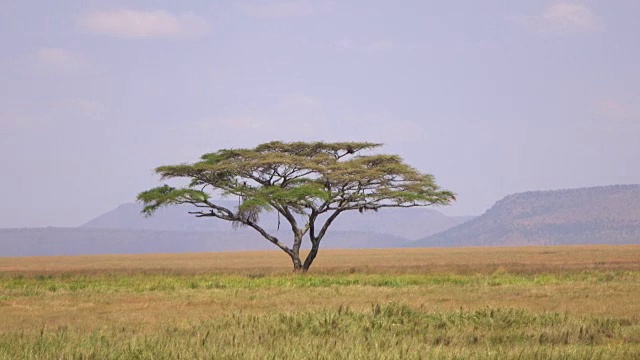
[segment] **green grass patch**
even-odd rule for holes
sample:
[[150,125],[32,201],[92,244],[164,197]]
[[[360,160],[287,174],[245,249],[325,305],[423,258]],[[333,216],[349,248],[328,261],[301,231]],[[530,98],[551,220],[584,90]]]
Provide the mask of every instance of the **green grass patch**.
[[498,272],[488,275],[483,274],[467,275],[443,274],[415,274],[401,275],[379,274],[293,275],[233,275],[211,274],[188,275],[182,274],[143,274],[72,275],[68,274],[26,277],[22,276],[0,276],[0,297],[7,298],[18,296],[39,296],[48,292],[132,293],[184,291],[210,289],[300,288],[357,286],[398,288],[414,286],[428,287],[433,286],[483,287],[506,286],[539,286],[576,283],[583,283],[587,284],[640,282],[640,271],[584,271],[575,273],[523,275]]

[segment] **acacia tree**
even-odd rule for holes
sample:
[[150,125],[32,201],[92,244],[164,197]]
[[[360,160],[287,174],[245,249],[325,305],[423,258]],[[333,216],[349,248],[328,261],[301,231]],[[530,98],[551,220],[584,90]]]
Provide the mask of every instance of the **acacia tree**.
[[[192,204],[196,211],[188,212],[198,217],[209,217],[230,221],[235,225],[253,228],[265,238],[290,256],[295,271],[307,271],[316,257],[322,240],[333,221],[343,212],[356,210],[361,212],[393,207],[410,207],[448,204],[456,198],[452,192],[440,189],[431,174],[423,174],[405,163],[396,155],[361,155],[362,151],[380,147],[381,144],[365,142],[297,142],[287,143],[276,141],[259,145],[252,149],[225,149],[203,155],[197,163],[161,166],[154,170],[162,179],[185,178],[191,180],[187,186],[176,188],[166,184],[140,193],[136,199],[144,204],[143,213],[149,217],[160,207],[177,204]],[[294,238],[290,247],[258,224],[260,212],[277,211],[289,224]],[[211,199],[213,190],[225,196],[239,198],[239,205],[235,208],[223,207]],[[303,239],[307,235],[312,247],[303,262],[299,254]]]

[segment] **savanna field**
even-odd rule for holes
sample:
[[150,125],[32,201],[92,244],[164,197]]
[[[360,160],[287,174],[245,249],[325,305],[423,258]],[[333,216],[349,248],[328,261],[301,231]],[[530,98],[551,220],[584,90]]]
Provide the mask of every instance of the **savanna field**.
[[230,253],[10,258],[0,258],[0,359],[281,359],[286,358],[341,359],[640,359],[640,245],[612,246],[365,250],[323,250],[308,274],[292,274],[288,257],[279,251]]

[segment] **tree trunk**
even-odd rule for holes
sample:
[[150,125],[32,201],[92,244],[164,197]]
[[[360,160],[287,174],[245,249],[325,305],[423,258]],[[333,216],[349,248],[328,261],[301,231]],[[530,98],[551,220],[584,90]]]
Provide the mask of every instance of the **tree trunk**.
[[303,265],[299,256],[299,254],[293,254],[291,256],[293,263],[294,268],[294,272],[298,272],[307,271],[303,269]]
[[294,243],[293,245],[291,257],[293,262],[294,267],[294,271],[297,272],[303,271],[303,265],[300,258],[300,249],[302,241],[302,237],[298,231],[296,229],[296,233],[294,237]]
[[302,271],[304,272],[308,271],[309,268],[317,255],[319,248],[319,241],[315,240],[317,241],[312,241],[312,247],[302,267]]

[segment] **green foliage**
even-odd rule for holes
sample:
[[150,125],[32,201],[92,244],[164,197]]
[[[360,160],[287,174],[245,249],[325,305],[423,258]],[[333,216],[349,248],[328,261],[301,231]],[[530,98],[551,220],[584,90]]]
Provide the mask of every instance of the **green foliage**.
[[190,186],[180,192],[173,188],[164,186],[141,193],[137,200],[150,205],[144,213],[151,213],[161,206],[184,202],[207,200],[202,189],[194,193],[193,189],[209,188],[222,190],[225,195],[241,196],[248,206],[258,205],[264,207],[271,205],[310,207],[315,203],[331,202],[345,209],[367,205],[371,207],[398,205],[444,205],[455,199],[453,193],[438,188],[432,175],[422,174],[402,161],[398,155],[355,155],[359,151],[379,147],[381,144],[351,142],[333,143],[306,143],[302,142],[286,143],[277,141],[259,145],[253,149],[226,149],[203,155],[200,161],[193,164],[183,164],[157,167],[156,171],[162,179],[181,178],[191,178]]
[[176,189],[167,185],[163,185],[143,192],[138,195],[137,200],[144,203],[143,213],[148,216],[152,215],[159,207],[188,202],[200,203],[208,201],[209,195],[203,191],[187,188]]
[[[331,223],[341,212],[352,210],[364,211],[392,207],[406,207],[448,204],[456,198],[452,192],[440,189],[432,175],[422,173],[407,164],[397,155],[363,155],[362,151],[378,148],[381,144],[365,142],[290,142],[275,141],[259,145],[252,149],[225,149],[202,155],[200,161],[190,164],[161,166],[156,169],[162,180],[181,178],[189,179],[189,186],[177,189],[166,185],[142,192],[137,199],[144,204],[143,212],[149,216],[162,206],[189,203],[208,210],[195,211],[196,216],[217,218],[233,222],[237,225],[252,227],[292,257],[296,268],[303,266],[299,260],[299,250],[302,237],[307,233],[315,251],[305,262],[306,269],[314,259],[319,244]],[[291,224],[294,237],[293,247],[289,247],[263,229],[258,224],[259,213],[265,210],[276,210]],[[210,202],[210,191],[216,191],[227,197],[241,198],[238,209],[228,209]],[[321,224],[316,224],[320,215],[325,213],[329,216]],[[301,217],[304,223],[297,224]]]

